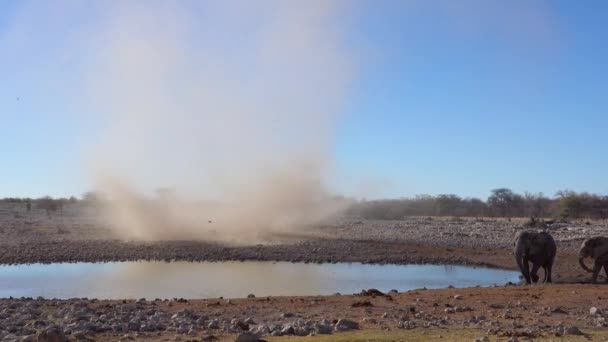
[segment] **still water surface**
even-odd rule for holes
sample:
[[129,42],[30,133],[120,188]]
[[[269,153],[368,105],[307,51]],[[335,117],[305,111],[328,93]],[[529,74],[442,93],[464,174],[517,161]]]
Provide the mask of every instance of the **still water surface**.
[[402,291],[417,288],[443,288],[449,285],[460,287],[502,285],[510,281],[518,282],[518,272],[491,269],[456,266],[417,265],[367,265],[355,263],[323,264],[312,264],[281,262],[131,262],[109,263],[41,264],[0,266],[0,297],[26,297],[65,298],[82,297],[106,299],[117,298],[212,298],[221,296],[234,298],[245,297],[250,293],[257,296],[282,295],[327,295],[335,293],[351,294],[369,288],[375,288],[384,291],[395,289]]

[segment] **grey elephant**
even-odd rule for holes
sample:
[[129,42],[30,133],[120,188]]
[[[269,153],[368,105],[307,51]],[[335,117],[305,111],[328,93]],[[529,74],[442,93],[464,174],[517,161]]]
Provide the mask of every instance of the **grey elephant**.
[[[537,273],[539,268],[543,267],[545,274],[543,282],[548,283],[552,282],[551,276],[552,268],[555,259],[557,247],[553,237],[548,233],[543,231],[539,232],[533,231],[521,231],[516,235],[514,245],[514,254],[519,268],[526,281],[526,284],[536,283],[539,279]],[[532,264],[532,270],[528,269],[530,261]]]
[[[578,252],[579,263],[584,270],[594,273],[592,275],[591,283],[595,283],[600,272],[603,267],[607,275],[606,281],[608,282],[608,238],[604,237],[595,237],[584,240]],[[584,262],[584,258],[591,258],[595,259],[593,270],[587,267]]]

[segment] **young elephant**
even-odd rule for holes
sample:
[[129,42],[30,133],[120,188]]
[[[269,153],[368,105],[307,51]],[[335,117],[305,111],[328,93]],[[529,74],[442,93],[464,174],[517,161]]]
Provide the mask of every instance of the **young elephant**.
[[[539,278],[537,274],[539,268],[543,267],[545,274],[543,282],[548,283],[552,282],[551,276],[552,268],[556,253],[556,244],[552,236],[548,232],[521,231],[516,235],[515,240],[514,254],[519,268],[526,281],[526,284],[536,283]],[[532,270],[529,269],[529,262],[532,262]]]
[[[604,237],[593,237],[585,240],[582,244],[579,251],[579,263],[584,270],[594,273],[592,275],[591,283],[595,283],[600,272],[603,266],[607,276],[607,283],[608,281],[608,238]],[[594,265],[593,269],[589,269],[585,264],[584,259],[588,257],[595,259]]]

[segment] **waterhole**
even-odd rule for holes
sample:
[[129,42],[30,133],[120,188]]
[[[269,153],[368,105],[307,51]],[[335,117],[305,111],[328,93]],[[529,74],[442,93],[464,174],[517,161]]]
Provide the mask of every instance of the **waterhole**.
[[222,296],[228,298],[245,297],[250,294],[258,296],[282,296],[327,295],[336,293],[351,294],[365,289],[374,288],[384,291],[395,289],[402,291],[418,288],[444,288],[448,286],[463,287],[502,285],[510,281],[518,282],[518,272],[476,267],[425,265],[376,265],[352,263],[324,264],[312,264],[280,262],[114,262],[110,263],[72,263],[17,265],[0,266],[0,297],[38,297],[66,299],[78,297],[97,298],[102,299],[137,298],[216,298]]

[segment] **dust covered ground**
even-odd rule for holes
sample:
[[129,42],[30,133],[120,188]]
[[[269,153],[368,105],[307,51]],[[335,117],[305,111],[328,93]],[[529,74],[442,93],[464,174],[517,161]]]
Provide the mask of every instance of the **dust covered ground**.
[[[554,280],[559,284],[545,285],[410,291],[405,293],[393,292],[383,295],[341,295],[321,297],[280,297],[237,299],[174,300],[102,301],[91,299],[54,300],[48,299],[0,299],[0,334],[4,340],[44,340],[41,334],[61,334],[72,340],[194,340],[233,339],[239,334],[249,331],[268,340],[300,335],[343,336],[344,340],[472,340],[471,333],[475,338],[505,341],[560,338],[604,340],[607,336],[605,315],[608,311],[606,285],[579,284],[588,280],[589,274],[583,272],[577,262],[576,251],[582,240],[588,237],[606,234],[607,222],[552,223],[548,228],[558,243],[558,255],[554,269]],[[63,212],[49,215],[38,208],[26,213],[25,205],[2,203],[0,207],[0,263],[95,262],[137,260],[174,260],[197,261],[248,260],[311,262],[413,263],[480,265],[509,269],[516,269],[511,250],[513,237],[526,220],[427,218],[410,218],[399,221],[373,221],[348,218],[337,219],[296,234],[274,234],[263,237],[266,242],[248,245],[199,241],[122,241],[106,226],[96,209],[68,205]],[[371,335],[349,335],[354,331],[368,331]]]

